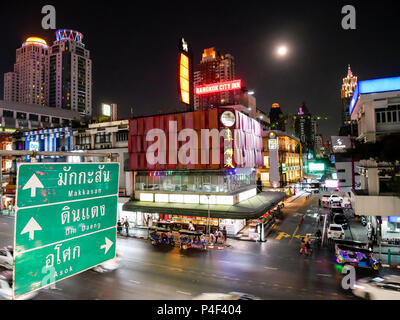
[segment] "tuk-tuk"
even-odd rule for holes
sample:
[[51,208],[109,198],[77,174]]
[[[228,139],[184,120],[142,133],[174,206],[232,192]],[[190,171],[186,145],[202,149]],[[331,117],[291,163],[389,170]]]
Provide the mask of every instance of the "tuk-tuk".
[[169,245],[174,247],[175,245],[174,239],[172,234],[169,229],[158,227],[150,227],[149,230],[149,236],[150,240],[153,245]]
[[188,248],[193,248],[205,250],[207,249],[207,240],[204,234],[200,232],[184,230],[180,230],[179,232],[180,236],[180,248],[183,250],[190,249]]
[[374,256],[372,251],[358,246],[349,246],[344,244],[336,243],[335,245],[336,261],[338,264],[345,265],[351,265],[354,267],[372,269],[376,271],[380,269],[380,263]]

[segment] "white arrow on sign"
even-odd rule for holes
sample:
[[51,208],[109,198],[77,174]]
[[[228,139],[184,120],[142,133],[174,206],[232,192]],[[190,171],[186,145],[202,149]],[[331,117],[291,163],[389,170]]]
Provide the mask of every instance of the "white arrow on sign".
[[44,188],[43,184],[40,181],[36,175],[37,174],[33,174],[33,175],[28,181],[23,188],[23,190],[31,189],[31,197],[36,197],[36,189],[39,188]]
[[30,240],[34,240],[34,232],[37,231],[41,231],[42,229],[41,227],[34,218],[31,218],[30,220],[20,234],[22,235],[26,233],[29,233],[29,238]]
[[105,238],[106,244],[101,246],[100,249],[105,249],[105,254],[107,254],[107,253],[114,243],[106,237]]

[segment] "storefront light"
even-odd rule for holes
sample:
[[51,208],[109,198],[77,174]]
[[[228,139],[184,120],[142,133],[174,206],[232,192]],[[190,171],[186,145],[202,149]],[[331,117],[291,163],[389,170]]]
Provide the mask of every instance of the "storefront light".
[[255,188],[250,190],[249,190],[245,192],[239,194],[239,202],[241,202],[253,197],[257,195],[257,189]]
[[154,195],[151,193],[141,193],[140,196],[140,201],[145,202],[153,202],[154,200]]
[[169,197],[169,202],[174,203],[184,203],[184,196],[179,194],[170,194]]
[[216,196],[217,204],[220,205],[233,205],[234,203],[234,201],[233,196]]
[[169,195],[167,194],[155,194],[155,202],[164,203],[168,203],[169,201]]
[[217,204],[216,196],[213,195],[208,197],[205,195],[201,195],[200,198],[200,204]]
[[200,199],[199,195],[184,195],[184,203],[187,204],[199,204],[200,200]]

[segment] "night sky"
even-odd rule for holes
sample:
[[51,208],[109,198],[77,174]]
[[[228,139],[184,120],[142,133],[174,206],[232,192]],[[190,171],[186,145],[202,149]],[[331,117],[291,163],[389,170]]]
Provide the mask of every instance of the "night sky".
[[[174,2],[132,1],[129,6],[126,2],[110,1],[106,4],[101,2],[73,1],[56,2],[44,1],[29,2],[16,0],[1,4],[0,23],[2,34],[0,57],[0,91],[3,92],[3,73],[12,71],[15,60],[15,51],[29,35],[42,37],[50,43],[55,40],[54,31],[41,29],[41,7],[46,4],[55,5],[57,12],[57,28],[68,28],[80,31],[84,34],[83,42],[90,51],[93,62],[94,98],[93,110],[99,109],[101,101],[116,102],[119,106],[119,117],[128,118],[132,107],[135,115],[147,115],[176,110],[179,105],[176,85],[177,55],[177,41],[182,36],[191,44],[196,66],[200,61],[203,49],[214,46],[222,53],[231,53],[236,59],[236,77],[242,79],[247,88],[255,90],[258,107],[268,113],[272,104],[278,101],[284,113],[295,113],[304,100],[312,114],[327,116],[331,119],[320,123],[320,130],[326,140],[328,135],[337,135],[340,127],[341,115],[340,86],[347,73],[347,65],[351,64],[352,72],[361,80],[400,75],[400,25],[394,1],[280,1],[202,1]],[[357,30],[342,30],[341,25],[341,8],[348,3],[357,8]],[[290,55],[284,59],[278,59],[274,54],[276,46],[284,42],[290,47]]]

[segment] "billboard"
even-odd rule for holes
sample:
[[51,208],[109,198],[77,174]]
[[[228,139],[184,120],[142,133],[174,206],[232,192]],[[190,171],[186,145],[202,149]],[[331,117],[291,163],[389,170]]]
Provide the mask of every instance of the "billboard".
[[351,146],[351,141],[349,136],[332,136],[331,138],[332,144],[332,148],[334,153],[337,153],[346,152],[347,149],[351,149],[352,145]]
[[130,171],[145,170],[159,171],[166,170],[189,169],[253,168],[263,165],[263,151],[262,128],[260,123],[233,108],[219,108],[216,109],[143,117],[130,120],[129,147]]
[[179,50],[178,67],[178,77],[177,75],[178,83],[178,93],[180,102],[187,105],[192,105],[192,91],[193,93],[192,86],[193,81],[192,70],[192,60],[190,51],[188,43],[182,38],[181,38],[178,45]]
[[232,80],[234,81],[222,82],[211,84],[203,85],[195,87],[195,94],[197,95],[201,95],[214,93],[230,91],[239,90],[242,88],[242,81],[240,80]]
[[309,171],[325,171],[325,164],[323,163],[309,163]]

